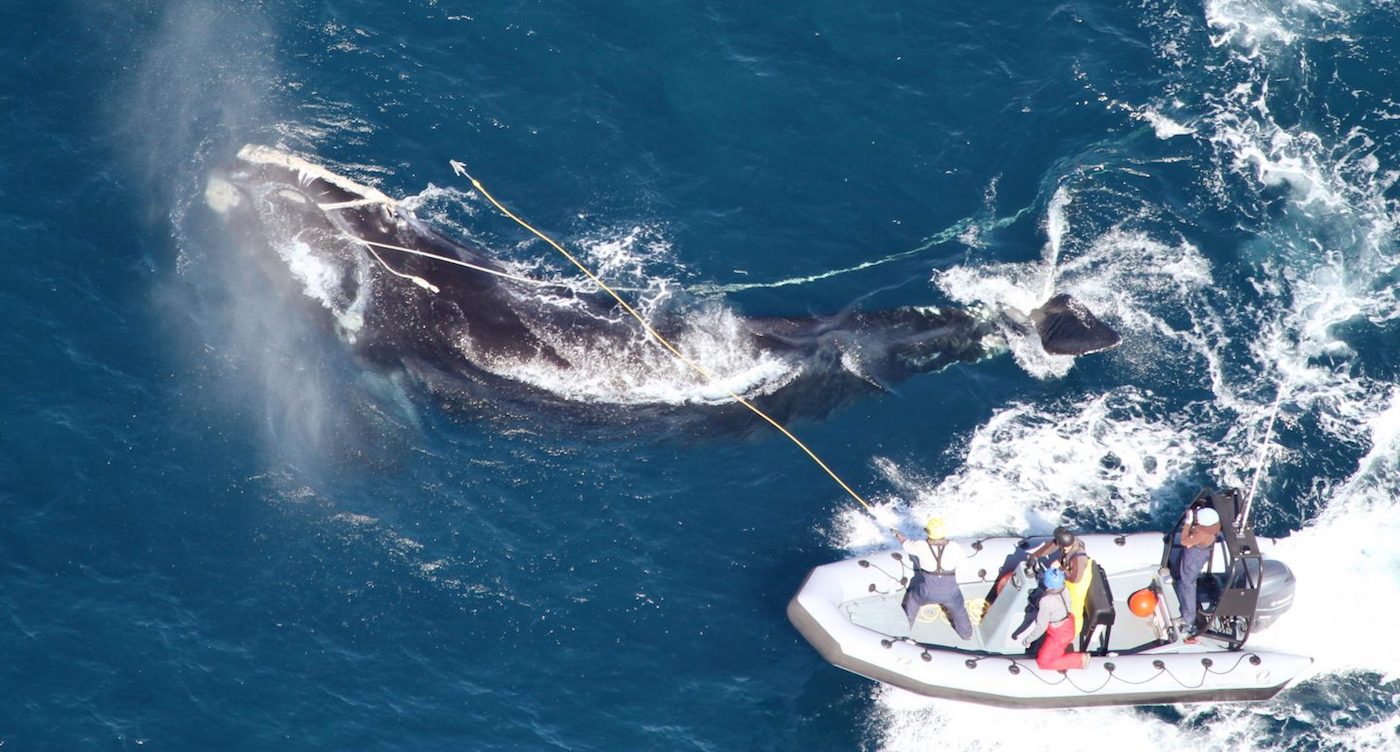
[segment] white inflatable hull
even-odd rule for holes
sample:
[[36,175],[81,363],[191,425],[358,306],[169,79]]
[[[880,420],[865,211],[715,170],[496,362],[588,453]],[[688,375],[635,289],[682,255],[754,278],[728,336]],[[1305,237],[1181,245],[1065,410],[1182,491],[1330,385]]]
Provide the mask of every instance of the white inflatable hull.
[[[912,629],[899,605],[909,570],[906,557],[888,551],[816,567],[787,607],[789,619],[828,662],[857,674],[927,696],[1003,707],[1039,708],[1262,700],[1274,696],[1313,662],[1309,657],[1249,649],[1230,650],[1226,642],[1205,638],[1192,645],[1175,638],[1176,599],[1157,574],[1164,540],[1159,532],[1123,536],[1081,535],[1091,556],[1105,568],[1115,596],[1117,620],[1106,654],[1092,656],[1086,669],[1046,672],[1012,635],[1021,626],[1033,583],[1008,584],[977,624],[973,640],[963,641],[946,625],[924,618],[933,606],[927,606]],[[959,582],[975,614],[982,617],[979,599],[991,595],[997,576],[1026,551],[1022,538],[999,538],[963,546],[968,554],[958,571]],[[1166,593],[1149,617],[1134,616],[1125,605],[1129,594],[1154,582]]]

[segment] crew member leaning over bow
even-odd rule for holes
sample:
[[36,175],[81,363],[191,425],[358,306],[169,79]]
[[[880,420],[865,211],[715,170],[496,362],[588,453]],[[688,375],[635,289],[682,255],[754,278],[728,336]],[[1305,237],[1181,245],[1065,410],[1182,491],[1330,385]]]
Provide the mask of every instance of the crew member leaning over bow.
[[914,569],[903,603],[904,608],[912,627],[921,608],[930,602],[944,607],[956,632],[964,640],[972,639],[973,631],[962,593],[957,584],[956,569],[963,558],[962,547],[956,542],[946,538],[946,523],[936,516],[928,521],[926,527],[926,540],[910,540],[897,530],[892,531],[912,561]]

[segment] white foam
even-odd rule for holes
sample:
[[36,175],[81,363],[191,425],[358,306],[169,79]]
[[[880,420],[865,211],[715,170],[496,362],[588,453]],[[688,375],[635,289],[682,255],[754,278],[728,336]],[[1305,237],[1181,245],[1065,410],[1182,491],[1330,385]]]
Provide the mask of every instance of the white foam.
[[339,271],[320,260],[305,242],[298,240],[289,242],[276,244],[275,248],[287,265],[293,276],[300,281],[309,296],[316,299],[328,308],[332,307],[331,291],[338,283]]
[[1053,746],[1081,749],[1104,747],[1119,752],[1155,752],[1166,749],[1223,749],[1224,736],[1218,723],[1194,732],[1185,724],[1180,728],[1162,723],[1153,723],[1132,709],[1002,710],[954,702],[936,701],[890,687],[880,687],[872,691],[878,712],[875,722],[879,729],[879,749],[889,752],[927,752],[931,750],[1022,751],[1050,740],[1062,740]]
[[1152,125],[1155,133],[1159,139],[1166,140],[1180,136],[1193,134],[1197,131],[1191,127],[1183,125],[1168,117],[1150,108],[1134,111],[1134,115]]
[[[660,226],[636,225],[618,230],[606,230],[578,241],[577,252],[585,264],[610,286],[625,293],[629,303],[650,320],[681,320],[679,331],[665,333],[680,352],[715,378],[706,378],[650,337],[629,316],[603,319],[606,331],[596,338],[583,338],[575,331],[554,331],[544,322],[532,323],[534,331],[565,363],[543,356],[531,358],[502,358],[471,350],[470,341],[461,343],[469,358],[494,374],[528,384],[573,401],[612,404],[710,404],[732,402],[732,393],[748,397],[770,393],[790,383],[800,374],[798,364],[758,349],[740,317],[722,305],[712,304],[678,315],[667,310],[678,287],[674,280],[651,271],[659,265],[676,271],[670,243]],[[570,264],[539,260],[531,273],[577,292],[596,293],[596,287]],[[528,305],[567,307],[575,315],[597,316],[572,295],[533,291]],[[539,246],[530,246],[530,253],[540,253]]]
[[1207,25],[1212,31],[1211,42],[1215,47],[1231,45],[1244,51],[1250,59],[1259,58],[1267,48],[1292,45],[1300,39],[1323,39],[1348,38],[1341,28],[1351,17],[1351,11],[1335,3],[1318,0],[1297,0],[1283,4],[1269,0],[1208,0],[1204,8]]
[[[1163,320],[1164,313],[1189,307],[1212,282],[1210,266],[1198,249],[1188,242],[1164,243],[1141,232],[1113,228],[1093,240],[1073,257],[1060,260],[1057,275],[1046,270],[1047,262],[958,266],[937,273],[932,281],[952,299],[965,305],[997,310],[1007,306],[1025,312],[1042,305],[1049,296],[1040,280],[1056,278],[1052,292],[1072,294],[1097,315],[1120,330],[1129,345],[1112,357],[1134,359],[1148,368],[1179,345],[1153,347],[1150,337],[1170,327]],[[1061,378],[1074,366],[1076,358],[1046,354],[1037,337],[1009,331],[1005,335],[1014,358],[1023,369],[1038,378]],[[1063,218],[1072,202],[1065,197],[1051,214],[1062,218],[1047,223],[1061,228],[1053,237],[1058,238],[1068,224]],[[1047,257],[1058,258],[1058,239],[1047,246]]]
[[1217,32],[1211,36],[1211,43],[1216,46],[1232,43],[1245,48],[1256,55],[1259,44],[1270,41],[1291,44],[1297,39],[1297,34],[1286,27],[1281,19],[1272,13],[1260,3],[1253,0],[1216,0],[1205,3],[1205,17],[1208,26]]
[[[1188,425],[1180,425],[1169,416],[1153,414],[1154,395],[1131,387],[1121,387],[1105,394],[1061,405],[1016,404],[1000,409],[974,432],[962,449],[960,468],[937,482],[888,459],[877,460],[877,465],[905,502],[895,515],[910,525],[933,515],[943,516],[956,535],[1047,533],[1064,518],[1107,519],[1127,523],[1147,517],[1155,494],[1176,488],[1192,471],[1202,442]],[[842,513],[837,542],[846,548],[858,550],[884,542],[884,531],[853,508]]]
[[[1400,388],[1391,388],[1385,406],[1369,417],[1364,437],[1370,447],[1354,474],[1339,483],[1324,483],[1320,489],[1321,511],[1304,529],[1279,542],[1274,555],[1289,564],[1299,579],[1294,605],[1277,625],[1252,637],[1251,645],[1282,650],[1305,650],[1316,658],[1313,682],[1329,682],[1340,676],[1380,674],[1380,685],[1390,685],[1400,678],[1400,644],[1394,638],[1393,605],[1400,600],[1400,553],[1394,542],[1400,538],[1400,406]],[[1327,738],[1341,750],[1377,750],[1394,748],[1395,715],[1359,727],[1325,718]],[[1307,713],[1306,707],[1292,708],[1287,694],[1274,703],[1283,706],[1280,714]]]
[[1056,276],[1056,266],[1059,260],[1064,233],[1067,228],[1065,213],[1073,197],[1066,185],[1060,185],[1053,195],[1047,209],[1046,227],[1047,243],[1043,256],[1046,268],[1046,281],[1040,297],[1046,300],[1053,295]]
[[[679,333],[669,338],[681,352],[715,376],[713,381],[704,377],[645,335],[631,318],[616,320],[612,333],[595,339],[581,337],[575,332],[551,331],[541,328],[535,331],[565,363],[541,356],[532,358],[501,358],[471,350],[470,341],[461,343],[470,359],[495,374],[540,388],[569,400],[592,403],[629,404],[708,404],[732,401],[730,393],[748,396],[770,393],[789,383],[799,374],[795,365],[757,348],[738,317],[725,308],[713,307],[696,313]],[[618,331],[631,332],[631,338],[616,336]]]
[[406,197],[398,203],[416,216],[438,227],[446,227],[456,231],[464,230],[457,221],[458,213],[474,217],[478,212],[473,200],[477,196],[474,191],[460,189],[454,186],[438,186],[430,182],[425,189],[414,195]]
[[[636,225],[619,232],[613,231],[581,239],[580,244],[589,266],[601,279],[615,281],[627,284],[642,284],[657,283],[669,286],[669,280],[657,280],[651,272],[657,263],[664,262],[676,270],[671,244],[660,227],[645,225]],[[569,273],[576,273],[571,267]]]
[[[1258,237],[1240,248],[1241,269],[1252,276],[1253,294],[1225,302],[1212,294],[1212,269],[1189,243],[1149,235],[1126,221],[1086,242],[1073,236],[1076,201],[1066,204],[1058,289],[1071,291],[1125,333],[1125,347],[1112,357],[1158,379],[1199,376],[1212,397],[1179,415],[1168,400],[1146,391],[1135,394],[1136,409],[1104,419],[1116,427],[1108,440],[1093,439],[1094,417],[1103,405],[1019,405],[999,410],[969,435],[960,467],[940,480],[888,459],[877,463],[908,504],[891,497],[878,507],[882,520],[911,526],[932,513],[944,514],[961,535],[1043,530],[1078,493],[1105,499],[1095,530],[1132,522],[1153,503],[1122,488],[1181,502],[1195,489],[1173,490],[1177,478],[1197,479],[1202,467],[1225,484],[1247,487],[1276,394],[1282,393],[1279,423],[1257,505],[1270,518],[1303,514],[1302,528],[1281,541],[1274,553],[1299,575],[1297,600],[1276,626],[1252,637],[1251,645],[1316,656],[1315,673],[1302,692],[1287,691],[1269,704],[1182,706],[1183,722],[1131,709],[1018,712],[1015,726],[1005,724],[1006,711],[928,700],[884,687],[873,688],[879,749],[1025,749],[1029,727],[1037,738],[1082,739],[1086,727],[1118,749],[1277,749],[1279,722],[1296,717],[1307,725],[1302,743],[1351,750],[1392,749],[1396,715],[1388,704],[1400,675],[1400,650],[1390,612],[1400,590],[1400,389],[1350,362],[1359,355],[1341,333],[1365,322],[1388,324],[1400,317],[1396,279],[1397,176],[1370,134],[1359,128],[1329,134],[1327,122],[1282,125],[1273,110],[1295,107],[1297,81],[1315,79],[1303,40],[1344,39],[1357,8],[1319,1],[1210,0],[1204,14],[1219,59],[1205,62],[1188,57],[1199,24],[1151,3],[1159,54],[1191,77],[1168,85],[1170,100],[1133,110],[1165,139],[1185,134],[1187,127],[1160,113],[1192,110],[1189,129],[1214,150],[1205,182],[1221,205],[1241,207]],[[960,268],[937,278],[941,288],[965,299],[1021,300],[1034,273],[1012,266]],[[1104,476],[1095,456],[1121,441],[1169,462],[1166,473],[1130,469],[1122,483]],[[845,512],[838,516],[834,539],[854,552],[885,542],[880,526]],[[1270,476],[1290,474],[1288,510],[1272,509]],[[1338,704],[1317,715],[1318,696]],[[1269,84],[1287,80],[1290,89],[1281,96]]]

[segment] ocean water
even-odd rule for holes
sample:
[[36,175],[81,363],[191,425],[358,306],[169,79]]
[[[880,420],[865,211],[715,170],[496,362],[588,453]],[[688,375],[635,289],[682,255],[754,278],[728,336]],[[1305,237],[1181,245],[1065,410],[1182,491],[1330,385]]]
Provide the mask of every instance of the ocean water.
[[[14,0],[0,8],[9,41],[0,48],[0,222],[8,250],[0,270],[0,509],[0,746],[5,749],[808,750],[1022,749],[1055,738],[1105,749],[1381,750],[1399,747],[1400,514],[1400,187],[1400,6],[1386,0],[881,3],[604,2],[37,2]],[[575,250],[650,310],[695,313],[687,345],[698,359],[743,371],[735,317],[942,304],[1033,307],[1052,291],[1072,292],[1125,335],[1122,349],[1073,361],[1027,348],[910,380],[794,421],[793,428],[876,506],[878,525],[777,433],[741,419],[640,341],[614,352],[579,353],[572,373],[512,364],[511,377],[554,399],[446,406],[404,376],[360,363],[301,299],[220,232],[202,201],[205,178],[247,142],[279,146],[407,201],[423,219],[529,273],[567,281],[570,269],[493,209],[448,164],[458,159],[516,211]],[[1256,520],[1300,579],[1296,606],[1257,643],[1316,656],[1315,672],[1267,703],[1013,713],[919,698],[826,666],[786,622],[783,608],[809,568],[883,545],[882,529],[942,513],[958,535],[1043,533],[1062,521],[1091,531],[1160,529],[1201,485],[1250,485],[1260,467]]]

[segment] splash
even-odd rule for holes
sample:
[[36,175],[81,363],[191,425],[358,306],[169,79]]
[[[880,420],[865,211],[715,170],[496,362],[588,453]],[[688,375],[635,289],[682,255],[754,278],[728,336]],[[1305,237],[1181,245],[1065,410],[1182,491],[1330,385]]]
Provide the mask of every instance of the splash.
[[1155,134],[1160,139],[1165,140],[1196,133],[1195,128],[1179,123],[1167,116],[1151,108],[1145,108],[1134,113],[1134,115],[1152,126]]
[[[1324,119],[1298,112],[1322,94],[1308,88],[1345,86],[1317,75],[1318,41],[1364,61],[1358,26],[1379,5],[1222,0],[1205,4],[1205,25],[1171,5],[1147,0],[1142,23],[1171,77],[1162,99],[1122,110],[1152,126],[1159,139],[1199,171],[1199,191],[1252,237],[1238,244],[1236,263],[1214,269],[1183,232],[1164,242],[1172,221],[1191,226],[1190,210],[1146,208],[1097,234],[1075,214],[1096,205],[1095,178],[1070,184],[1057,285],[1113,319],[1129,344],[1113,358],[1138,376],[1183,383],[1201,398],[1190,402],[1119,386],[1109,392],[1122,403],[1130,393],[1134,410],[1103,417],[1113,398],[1087,399],[1084,405],[1015,405],[998,411],[970,434],[955,472],[938,480],[886,459],[876,464],[908,503],[888,499],[881,514],[907,525],[928,514],[944,514],[961,535],[1042,532],[1056,519],[1090,520],[1097,530],[1145,526],[1182,502],[1204,474],[1221,484],[1246,487],[1277,398],[1281,404],[1272,471],[1262,481],[1258,506],[1266,522],[1287,533],[1273,552],[1299,575],[1298,600],[1278,625],[1252,638],[1259,647],[1316,655],[1315,675],[1265,704],[1018,713],[1051,738],[1077,739],[1091,726],[1121,749],[1387,749],[1394,746],[1394,696],[1400,661],[1388,620],[1354,616],[1400,598],[1400,561],[1392,543],[1400,534],[1400,393],[1355,338],[1397,320],[1396,171],[1373,129],[1389,122],[1390,103],[1357,86],[1351,98],[1374,112],[1330,111]],[[940,747],[992,750],[1025,748],[1024,731],[1004,729],[1004,711],[927,700],[898,690],[875,688],[875,745],[886,750],[924,749],[935,736]],[[955,269],[937,280],[954,297],[1006,302],[1024,301],[1036,278],[1035,264]],[[842,514],[833,539],[853,552],[884,543],[873,524]],[[1214,276],[1242,276],[1249,293],[1229,301],[1212,295]],[[1122,443],[1133,449],[1121,480],[1105,474],[1104,456]],[[1100,194],[1122,204],[1124,192],[1115,186]],[[1347,640],[1321,640],[1346,624]],[[1103,500],[1089,509],[1075,502],[1084,498]]]
[[[563,331],[535,330],[565,363],[543,358],[493,358],[485,354],[469,353],[471,359],[493,373],[577,402],[615,404],[711,404],[732,402],[731,394],[768,394],[790,383],[798,374],[797,367],[778,356],[767,354],[755,347],[738,316],[720,306],[693,313],[680,333],[671,338],[679,349],[717,375],[713,381],[704,378],[640,332],[620,344],[614,338],[596,341]],[[635,328],[634,322],[618,320],[615,326]],[[643,309],[655,307],[654,297]]]
[[[1173,329],[1166,319],[1172,311],[1190,307],[1212,283],[1210,265],[1195,246],[1183,240],[1171,245],[1154,239],[1144,232],[1117,226],[1100,235],[1073,257],[1061,262],[1054,291],[1069,293],[1118,329],[1128,344],[1115,358],[1125,357],[1147,368],[1156,366],[1164,348],[1154,347],[1151,338],[1163,329]],[[1007,307],[1028,311],[1044,303],[1044,288],[1036,283],[1042,278],[1057,278],[1044,262],[958,266],[937,274],[933,282],[951,298],[966,305],[996,310]],[[1064,377],[1074,365],[1076,358],[1046,354],[1038,339],[1007,331],[1006,337],[1017,363],[1031,375],[1043,379]],[[1063,217],[1052,224],[1065,228],[1063,214],[1072,203],[1066,197],[1053,214]],[[1059,248],[1059,234],[1049,247]]]
[[[943,516],[956,535],[1044,534],[1063,522],[1095,530],[1106,521],[1119,525],[1141,525],[1163,503],[1169,503],[1192,490],[1186,485],[1200,452],[1200,439],[1160,410],[1150,393],[1124,387],[1081,403],[1044,406],[1017,404],[1002,409],[975,431],[962,451],[959,470],[937,482],[886,458],[877,460],[877,466],[906,502],[903,509],[890,505],[888,512],[907,528],[930,516]],[[885,530],[849,509],[842,515],[836,542],[847,549],[861,550],[887,543]]]
[[1067,227],[1065,212],[1072,199],[1072,195],[1065,185],[1061,185],[1056,190],[1048,206],[1046,224],[1047,243],[1044,253],[1044,264],[1046,268],[1046,281],[1040,295],[1041,299],[1048,299],[1055,293],[1056,265],[1058,264],[1063,240]]

